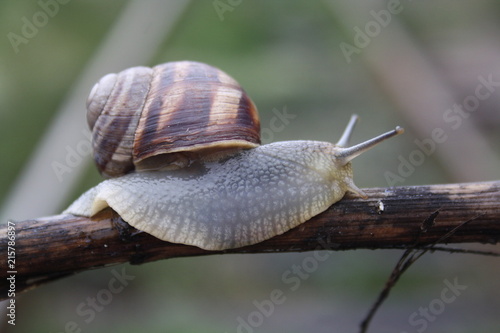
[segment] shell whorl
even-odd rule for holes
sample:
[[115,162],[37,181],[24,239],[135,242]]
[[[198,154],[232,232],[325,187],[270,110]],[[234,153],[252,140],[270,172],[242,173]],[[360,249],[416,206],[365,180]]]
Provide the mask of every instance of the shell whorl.
[[93,134],[94,159],[101,173],[109,177],[120,176],[135,170],[152,170],[170,168],[174,165],[186,166],[191,158],[199,158],[209,153],[229,151],[257,147],[260,143],[260,126],[257,109],[251,100],[236,81],[221,70],[202,63],[187,61],[166,63],[152,68],[144,67],[134,67],[115,74],[107,74],[93,88],[87,103],[88,112],[87,119]]

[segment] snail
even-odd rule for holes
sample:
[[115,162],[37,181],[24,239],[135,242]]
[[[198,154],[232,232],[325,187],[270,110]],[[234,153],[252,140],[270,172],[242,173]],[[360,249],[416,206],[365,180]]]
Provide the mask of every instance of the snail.
[[85,193],[66,209],[65,213],[84,216],[92,216],[108,206],[117,212],[121,218],[132,226],[165,241],[196,246],[208,250],[222,250],[254,244],[283,233],[310,219],[341,199],[348,191],[366,199],[365,194],[353,182],[351,160],[382,141],[404,132],[400,127],[352,147],[346,147],[357,118],[353,116],[337,144],[317,141],[286,141],[260,145],[258,116],[256,107],[237,82],[219,69],[198,62],[182,61],[163,64],[152,68],[136,67],[103,77],[93,88],[87,103],[89,125],[93,131],[94,158],[100,171],[107,179]]

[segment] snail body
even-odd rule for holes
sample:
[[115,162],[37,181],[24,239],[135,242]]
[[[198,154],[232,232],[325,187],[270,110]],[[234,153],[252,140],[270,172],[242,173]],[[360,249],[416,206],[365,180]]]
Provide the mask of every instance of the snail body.
[[402,129],[398,127],[394,130],[352,147],[345,147],[354,127],[356,117],[352,117],[340,141],[336,144],[317,141],[286,141],[251,147],[239,148],[220,155],[209,154],[210,158],[203,157],[192,160],[175,169],[160,167],[151,171],[134,172],[106,180],[82,195],[64,212],[76,215],[91,216],[108,206],[115,210],[124,220],[134,227],[165,241],[192,245],[209,250],[221,250],[253,244],[283,233],[317,215],[339,200],[349,191],[363,197],[364,193],[353,184],[350,160],[387,138],[402,133]]

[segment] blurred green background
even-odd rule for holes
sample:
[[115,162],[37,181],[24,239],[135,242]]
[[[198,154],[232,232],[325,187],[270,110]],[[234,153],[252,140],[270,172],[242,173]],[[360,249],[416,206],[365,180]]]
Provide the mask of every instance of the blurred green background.
[[[400,125],[406,128],[405,135],[389,141],[353,161],[356,182],[359,187],[430,184],[500,179],[500,87],[480,88],[488,97],[469,105],[484,79],[500,83],[500,4],[496,1],[402,1],[398,6],[396,1],[238,1],[234,0],[184,1],[69,1],[63,5],[55,1],[3,1],[0,5],[0,32],[5,36],[0,47],[0,199],[4,217],[16,219],[38,216],[40,210],[31,209],[35,202],[20,202],[23,216],[13,213],[14,196],[43,141],[52,133],[65,132],[54,124],[84,75],[94,68],[92,83],[108,72],[124,69],[116,68],[121,60],[131,65],[153,65],[164,62],[185,59],[205,62],[219,67],[239,81],[258,106],[263,128],[268,128],[276,108],[296,116],[280,130],[264,137],[265,141],[304,139],[337,141],[352,112],[361,117],[352,141],[356,143]],[[284,301],[250,330],[257,332],[355,332],[402,252],[361,250],[333,253],[293,291],[281,276],[312,254],[234,255],[166,260],[139,266],[125,265],[81,273],[18,296],[16,327],[2,323],[4,332],[63,332],[72,321],[84,332],[236,332],[241,318],[247,321],[257,309],[255,303],[263,303],[276,288],[284,292]],[[499,260],[469,255],[435,253],[426,255],[405,274],[373,321],[373,332],[415,332],[423,327],[430,332],[497,332],[500,324]],[[59,181],[52,172],[43,172],[35,177],[49,181],[50,188],[68,187],[66,195],[46,198],[53,207],[42,214],[57,214],[81,193],[102,180],[86,155],[80,172],[72,172]],[[108,288],[109,280],[123,269],[134,278],[90,319],[75,309]],[[413,313],[439,299],[446,281],[456,280],[468,288],[431,320],[416,323],[409,320]],[[115,28],[113,36],[141,53],[141,40],[151,38],[139,63],[119,48],[95,70],[98,54],[113,41],[109,33]],[[120,19],[134,21],[131,8],[150,10],[156,6],[163,11],[134,34],[116,28]],[[85,96],[77,107],[71,109],[81,127],[77,138],[58,137],[48,151],[64,153],[71,140],[84,140],[81,130],[85,129]],[[435,128],[442,128],[448,139],[419,161],[415,140],[427,141]],[[38,31],[17,46],[12,33],[23,37],[23,24],[38,19]],[[392,183],[387,180],[387,171],[398,176],[398,165],[413,158],[413,170]],[[455,104],[473,109],[451,122],[451,110]],[[30,192],[42,199],[47,188],[27,185]],[[54,15],[38,14],[50,3]],[[156,29],[166,22],[172,22],[168,28]],[[90,92],[91,83],[83,88]]]

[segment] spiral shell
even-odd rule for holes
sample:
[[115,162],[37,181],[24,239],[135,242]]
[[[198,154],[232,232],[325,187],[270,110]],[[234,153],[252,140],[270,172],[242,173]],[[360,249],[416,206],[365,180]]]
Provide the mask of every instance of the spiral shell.
[[191,61],[164,63],[153,68],[143,67],[134,67],[115,74],[107,74],[93,87],[87,102],[87,121],[93,133],[94,158],[100,172],[107,177],[117,177],[135,171],[143,171],[173,169],[189,165],[193,160],[218,157],[243,149],[254,148],[260,144],[260,123],[255,105],[236,81],[221,70],[205,64]]

